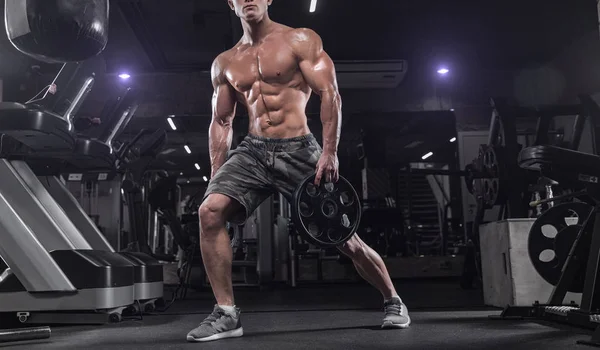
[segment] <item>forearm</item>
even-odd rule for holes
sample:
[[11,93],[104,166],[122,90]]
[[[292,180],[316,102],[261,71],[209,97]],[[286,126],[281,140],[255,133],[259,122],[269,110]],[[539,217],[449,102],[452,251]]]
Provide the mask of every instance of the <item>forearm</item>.
[[226,161],[227,153],[230,149],[233,135],[232,122],[214,117],[209,129],[209,149],[212,175],[214,175],[218,170]]
[[326,91],[321,94],[321,119],[323,127],[323,152],[329,154],[337,154],[337,150],[340,138],[341,132],[342,104],[340,95],[338,91]]

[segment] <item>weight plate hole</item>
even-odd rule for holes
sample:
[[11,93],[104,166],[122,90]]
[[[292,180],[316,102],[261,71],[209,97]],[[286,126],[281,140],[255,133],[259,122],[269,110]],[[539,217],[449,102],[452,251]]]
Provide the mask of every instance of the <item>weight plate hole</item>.
[[313,197],[317,196],[319,193],[319,189],[312,183],[308,183],[306,187],[306,193]]
[[350,206],[354,204],[354,197],[352,196],[347,192],[342,192],[340,195],[340,203],[344,206]]
[[553,261],[555,259],[556,255],[554,251],[549,249],[546,249],[540,253],[539,258],[540,261],[546,263]]
[[325,190],[330,193],[334,191],[335,187],[333,183],[325,183],[324,186]]
[[565,222],[568,226],[575,225],[579,224],[579,218],[578,214],[574,211],[572,210],[568,210],[568,213],[566,217],[565,218]]
[[308,226],[308,230],[310,234],[314,237],[319,237],[322,233],[319,227],[316,223],[310,223]]
[[553,226],[549,224],[548,224],[541,226],[541,231],[544,236],[548,238],[553,239],[555,238],[558,232],[558,230]]
[[323,215],[329,218],[333,217],[337,214],[338,210],[338,206],[337,205],[334,201],[330,200],[326,200],[322,202],[321,208]]
[[309,204],[305,202],[301,202],[300,205],[300,212],[302,216],[306,217],[310,217],[314,214],[314,210],[313,209]]
[[327,232],[327,236],[331,242],[336,242],[342,239],[342,233],[338,230],[330,229]]
[[343,214],[342,217],[341,221],[341,225],[346,228],[350,228],[351,227],[351,223],[349,218],[347,214]]

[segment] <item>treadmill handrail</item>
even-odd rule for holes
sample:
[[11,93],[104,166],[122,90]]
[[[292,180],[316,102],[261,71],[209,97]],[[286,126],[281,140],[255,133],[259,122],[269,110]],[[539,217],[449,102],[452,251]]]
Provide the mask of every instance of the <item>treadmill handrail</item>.
[[110,147],[112,152],[112,142],[124,129],[136,112],[139,104],[137,91],[131,88],[127,88],[122,96],[117,101],[108,114],[109,124],[101,133],[97,139]]
[[93,87],[95,80],[93,76],[87,78],[68,108],[65,113],[63,117],[68,123],[69,126],[68,131],[74,131],[73,124],[73,119],[75,115],[79,110],[84,101],[91,91]]
[[148,129],[142,129],[132,140],[126,143],[118,150],[117,157],[118,159],[122,160],[134,144],[135,144],[144,136],[153,132],[152,130]]

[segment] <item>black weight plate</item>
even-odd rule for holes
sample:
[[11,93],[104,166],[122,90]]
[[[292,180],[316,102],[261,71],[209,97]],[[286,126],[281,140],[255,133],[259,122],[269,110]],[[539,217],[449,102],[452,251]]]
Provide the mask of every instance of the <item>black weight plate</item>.
[[477,170],[474,164],[467,164],[465,167],[466,176],[465,174],[464,178],[465,184],[469,193],[474,194],[475,194],[475,188],[474,190],[475,182],[475,174]]
[[314,186],[315,175],[311,175],[302,181],[294,193],[291,205],[292,211],[292,218],[298,231],[305,239],[311,243],[324,248],[340,246],[352,237],[358,229],[362,212],[359,198],[355,188],[342,176],[337,183],[325,183],[323,180],[320,186]]
[[499,162],[497,153],[495,148],[490,146],[484,146],[485,148],[483,152],[483,165],[486,172],[492,177],[498,177],[499,171]]
[[482,183],[484,187],[484,192],[483,197],[485,206],[490,209],[494,207],[497,203],[500,189],[500,181],[496,178],[492,178],[490,179],[482,179]]
[[487,145],[483,145],[480,153],[482,156],[483,171],[486,175],[487,179],[484,180],[484,189],[485,187],[484,202],[487,208],[492,208],[496,205],[501,204],[504,198],[503,194],[508,181],[505,178],[505,173],[504,150],[501,146]]
[[[561,276],[562,270],[571,248],[584,224],[593,209],[593,207],[585,203],[575,202],[570,203],[564,203],[549,209],[540,216],[534,223],[529,233],[528,242],[528,252],[533,265],[536,270],[544,280],[553,285],[557,284]],[[569,291],[576,293],[582,292],[584,282],[584,274],[581,270],[579,274],[575,279],[573,284],[569,287]]]
[[[481,145],[478,153],[478,157],[473,163],[476,170],[484,177],[473,179],[470,189],[476,198],[482,198],[485,209],[493,208],[496,205],[500,204],[504,198],[503,192],[507,182],[505,178],[503,148],[499,146],[489,145]],[[466,168],[467,171],[472,170]]]

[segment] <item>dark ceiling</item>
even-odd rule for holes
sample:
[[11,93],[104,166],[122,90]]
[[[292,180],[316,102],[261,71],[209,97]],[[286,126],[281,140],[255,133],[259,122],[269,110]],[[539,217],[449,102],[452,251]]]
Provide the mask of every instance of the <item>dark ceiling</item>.
[[[275,0],[269,11],[273,19],[293,27],[311,27],[322,36],[326,49],[334,60],[376,60],[395,59],[420,60],[438,56],[450,59],[459,59],[464,64],[502,69],[518,67],[547,60],[555,55],[567,44],[587,31],[596,21],[596,14],[589,10],[591,1],[577,0],[544,1],[540,0],[516,1],[429,0],[411,1],[389,0],[352,1],[346,0],[321,0],[315,13],[308,13],[310,0]],[[114,44],[108,54],[111,68],[118,70],[130,66],[142,71],[207,70],[215,57],[239,40],[242,28],[224,0],[120,0],[118,6],[148,57],[148,61],[137,56],[132,60],[111,53],[125,49]]]
[[[506,71],[538,66],[553,59],[567,46],[590,31],[597,31],[598,21],[595,0],[505,0],[473,1],[426,0],[412,1],[390,0],[319,0],[316,13],[308,13],[310,0],[275,0],[269,11],[273,19],[293,27],[310,27],[323,37],[325,48],[335,61],[406,59],[414,72],[403,84],[404,89],[413,90],[416,97],[428,87],[418,69],[440,62],[448,62],[457,70],[472,71],[471,77],[487,70]],[[241,24],[223,0],[112,0],[109,43],[103,55],[109,74],[99,79],[94,90],[82,108],[84,114],[97,115],[108,98],[123,87],[113,74],[123,72],[132,74],[132,85],[144,91],[144,98],[136,116],[131,122],[125,136],[129,137],[142,128],[168,128],[166,116],[175,113],[179,131],[169,131],[169,166],[192,171],[194,162],[200,162],[204,172],[208,169],[207,148],[207,129],[210,122],[210,98],[212,94],[208,72],[212,61],[218,54],[234,45],[241,35]],[[350,158],[354,157],[361,130],[366,128],[386,138],[384,144],[390,162],[416,159],[427,150],[446,147],[449,138],[455,133],[454,116],[447,112],[400,113],[396,104],[386,108],[386,102],[398,95],[393,91],[341,91],[345,100],[344,131],[340,150]],[[10,90],[6,85],[17,86],[24,80],[33,79],[27,73],[34,62],[17,53],[3,36],[0,40],[0,78],[5,79],[5,96]],[[310,127],[319,135],[318,100],[312,99],[309,108]],[[240,135],[244,133],[247,123],[241,110],[235,127]],[[471,89],[469,94],[481,94],[483,103],[489,98],[483,89]],[[189,144],[193,151],[191,157],[183,151],[183,144]],[[42,73],[56,70],[55,66],[41,65]],[[420,146],[405,148],[420,142]]]
[[[370,60],[405,59],[412,63],[430,60],[452,61],[455,66],[481,67],[499,70],[520,68],[551,60],[569,44],[591,30],[597,29],[597,14],[595,10],[595,0],[530,0],[526,1],[506,0],[474,1],[421,0],[417,1],[385,0],[354,1],[344,0],[319,0],[316,13],[308,13],[310,0],[275,0],[269,11],[273,19],[294,27],[311,27],[322,36],[326,49],[335,61],[346,60]],[[239,21],[223,0],[112,0],[109,44],[104,54],[109,72],[128,71],[139,74],[175,71],[207,71],[213,59],[221,52],[231,47],[241,36],[241,27]],[[20,74],[27,59],[13,51],[4,36],[0,41],[0,76],[7,77]]]

